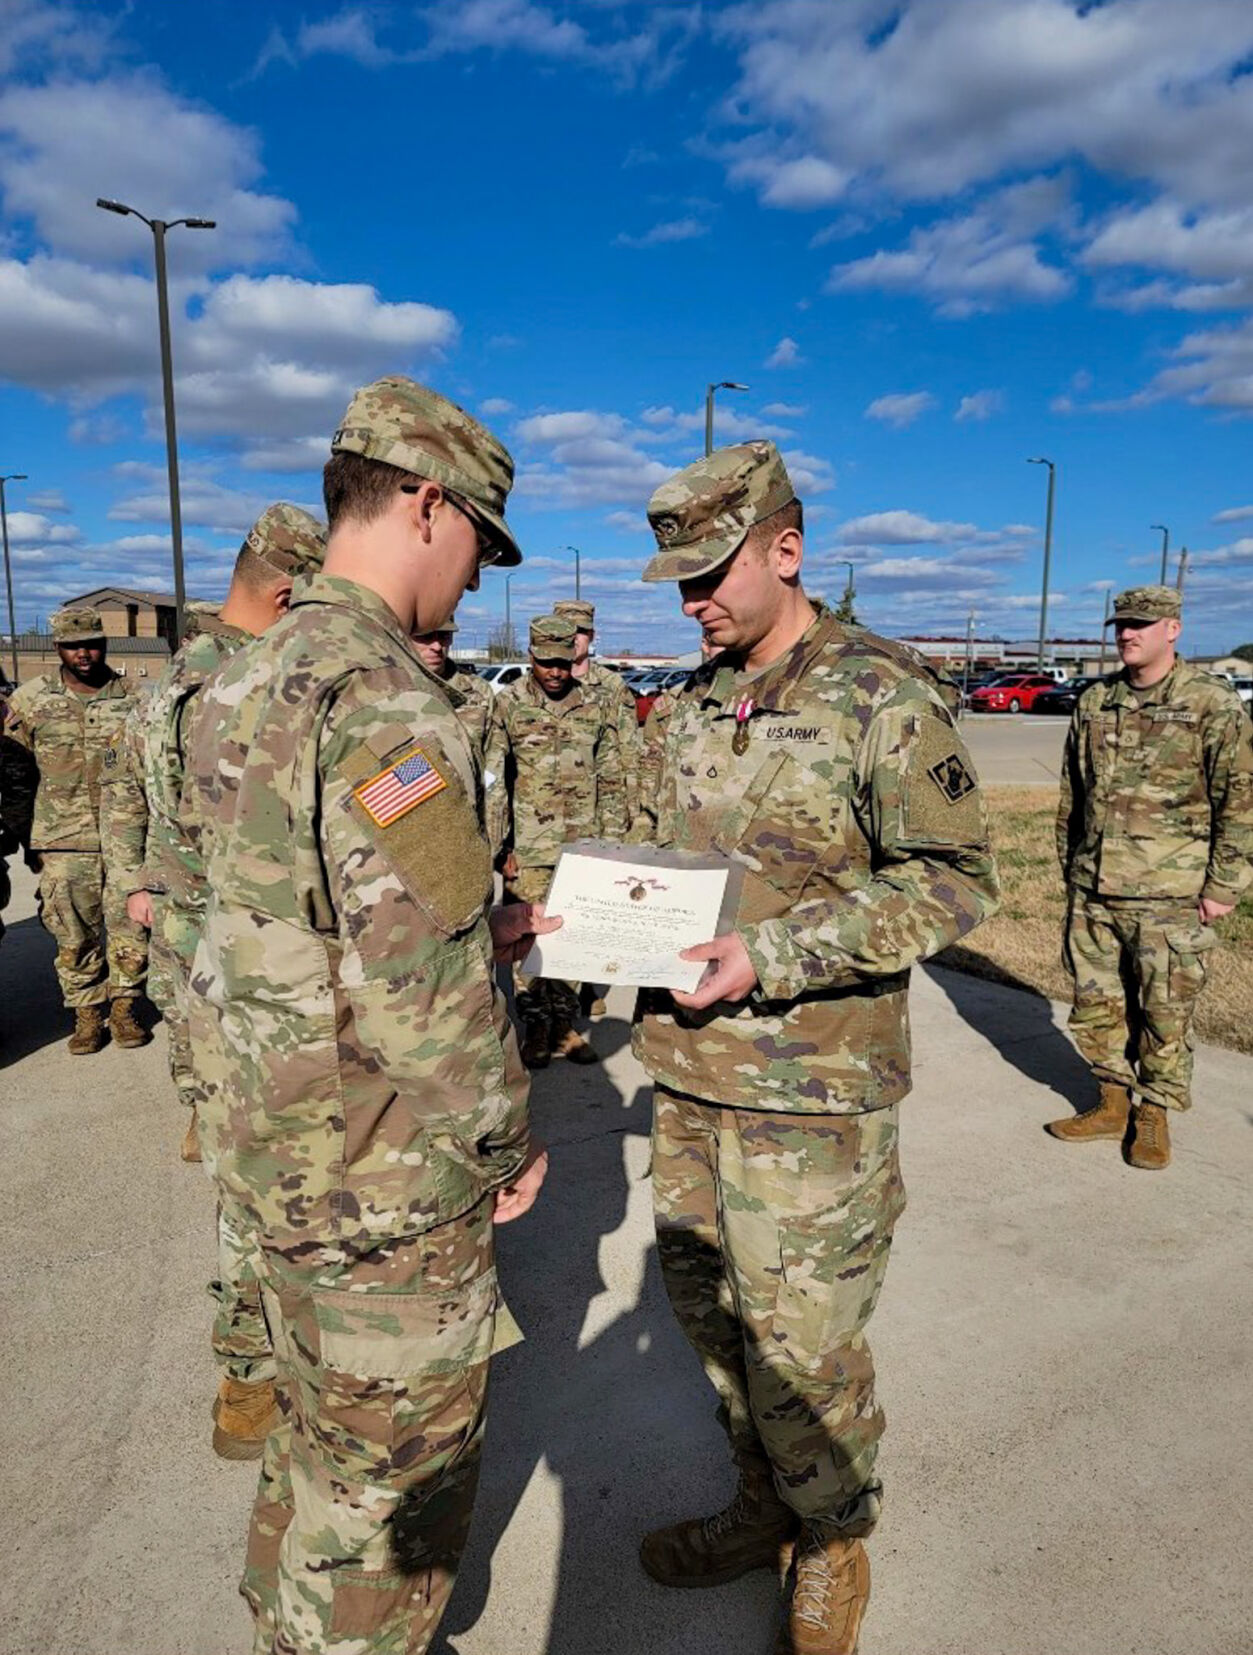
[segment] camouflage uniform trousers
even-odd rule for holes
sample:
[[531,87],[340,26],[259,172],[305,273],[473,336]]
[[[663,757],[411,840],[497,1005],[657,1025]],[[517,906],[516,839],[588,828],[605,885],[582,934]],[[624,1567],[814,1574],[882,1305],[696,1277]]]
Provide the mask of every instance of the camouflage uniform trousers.
[[256,1617],[254,1655],[423,1655],[436,1633],[467,1537],[478,1476],[497,1297],[490,1198],[453,1222],[322,1271],[297,1270],[268,1250],[262,1257],[262,1292],[278,1363],[278,1389],[282,1420],[265,1447],[241,1589]]
[[[580,984],[552,978],[524,976],[515,966],[514,979],[518,1017],[525,1024],[531,1019],[547,1022],[551,1044],[555,1045],[575,1026],[580,1014]],[[518,901],[542,902],[546,897],[554,871],[553,867],[525,867],[505,885],[506,898]]]
[[[257,1263],[258,1251],[242,1213],[220,1200],[217,1215],[218,1274],[207,1289],[217,1303],[212,1332],[212,1346],[218,1363],[226,1376],[243,1384],[274,1379],[275,1365],[260,1297]],[[159,893],[153,896],[149,989],[167,1029],[169,1071],[181,1103],[190,1110],[201,1101],[202,1093],[192,1061],[187,1018],[188,981],[200,928],[197,918]]]
[[57,943],[56,969],[65,1005],[72,1009],[141,995],[144,991],[148,961],[147,933],[126,914],[126,896],[107,880],[102,856],[97,852],[43,851],[38,893],[40,919]]
[[1207,953],[1217,940],[1215,932],[1200,921],[1197,899],[1106,899],[1075,889],[1071,899],[1062,957],[1074,984],[1074,1004],[1068,1023],[1080,1051],[1099,1079],[1130,1087],[1147,1102],[1181,1110],[1189,1108],[1193,1055],[1192,1023],[1196,1004],[1207,977]]
[[740,1471],[772,1476],[779,1495],[805,1521],[833,1534],[867,1534],[877,1521],[883,1488],[873,1472],[885,1416],[875,1400],[873,1362],[863,1331],[884,1280],[894,1225],[905,1204],[897,1153],[898,1127],[896,1106],[852,1115],[816,1116],[726,1108],[655,1088],[652,1179],[660,1266],[672,1307],[720,1399],[719,1415]]

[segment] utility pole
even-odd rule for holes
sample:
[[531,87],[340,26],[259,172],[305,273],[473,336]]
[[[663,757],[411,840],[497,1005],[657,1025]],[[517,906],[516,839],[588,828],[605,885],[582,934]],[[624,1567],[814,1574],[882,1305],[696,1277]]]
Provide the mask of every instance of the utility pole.
[[1167,575],[1169,540],[1169,528],[1161,524],[1155,524],[1150,526],[1152,530],[1160,530],[1163,536],[1161,552],[1161,562],[1159,583],[1165,585],[1167,580]]
[[512,573],[505,576],[505,647],[511,657],[515,652],[511,616],[511,584],[513,577]]
[[18,659],[11,565],[5,496],[5,485],[8,481],[27,480],[26,474],[8,474],[0,477],[0,529],[3,539],[3,551],[7,596],[13,676],[14,685],[18,682]]
[[714,400],[716,391],[720,389],[729,389],[739,391],[746,391],[750,388],[743,383],[724,381],[707,384],[705,404],[705,456],[711,455],[714,447]]
[[1101,637],[1098,672],[1098,676],[1103,677],[1105,673],[1105,665],[1111,595],[1110,589],[1107,587],[1104,594],[1104,610]]
[[966,703],[969,681],[972,669],[975,614],[972,608],[968,614],[966,634],[965,661],[962,690],[963,710]]
[[98,198],[96,204],[101,209],[123,216],[135,216],[147,225],[153,234],[164,405],[176,618],[176,635],[171,655],[182,639],[184,628],[185,595],[180,495],[165,242],[166,230],[181,226],[191,229],[215,229],[216,221],[191,217],[169,222],[149,218],[132,207],[111,199]]
[[1189,556],[1188,548],[1184,547],[1181,551],[1179,561],[1176,580],[1176,589],[1182,595],[1184,587]]
[[1042,590],[1040,612],[1037,659],[1038,670],[1042,671],[1045,664],[1045,647],[1050,571],[1055,489],[1055,462],[1046,458],[1031,458],[1028,462],[1048,466],[1048,477]]

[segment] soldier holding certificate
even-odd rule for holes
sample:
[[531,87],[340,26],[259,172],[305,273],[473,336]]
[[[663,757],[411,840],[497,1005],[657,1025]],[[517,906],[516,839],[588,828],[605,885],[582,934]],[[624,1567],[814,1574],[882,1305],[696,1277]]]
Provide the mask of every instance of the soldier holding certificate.
[[652,1577],[669,1586],[715,1586],[753,1568],[786,1565],[789,1596],[777,1650],[807,1655],[853,1652],[870,1585],[865,1547],[882,1501],[875,1460],[883,1423],[864,1331],[884,1277],[894,1225],[905,1203],[897,1155],[897,1106],[910,1087],[907,997],[910,967],[968,933],[996,908],[997,889],[982,800],[966,749],[936,688],[897,644],[841,623],[802,591],[803,513],[778,450],[760,441],[718,450],[661,486],[648,506],[659,549],[643,578],[678,583],[684,611],[721,653],[676,693],[658,764],[657,845],[729,856],[747,869],[735,930],[686,954],[709,964],[695,993],[645,992],[636,1020],[635,1049],[656,1081],[653,1174],[660,1263],[673,1308],[718,1394],[740,1483],[724,1512],[678,1522],[645,1536],[640,1559]]

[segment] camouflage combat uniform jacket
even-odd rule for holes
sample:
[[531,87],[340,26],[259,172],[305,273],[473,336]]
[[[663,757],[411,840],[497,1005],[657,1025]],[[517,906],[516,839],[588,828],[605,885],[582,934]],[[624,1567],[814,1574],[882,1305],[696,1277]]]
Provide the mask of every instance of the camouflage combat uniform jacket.
[[624,838],[628,825],[620,747],[615,725],[602,697],[576,682],[559,702],[546,697],[529,671],[496,695],[485,768],[497,778],[487,794],[488,835],[494,846],[510,844],[522,869],[555,867],[563,844],[582,837]]
[[600,699],[617,737],[628,821],[632,823],[639,807],[641,795],[640,770],[643,748],[635,697],[620,675],[590,658],[585,676],[574,683]]
[[23,683],[13,694],[3,740],[5,815],[23,842],[31,852],[63,851],[101,854],[102,844],[100,826],[102,788],[125,759],[125,726],[136,699],[125,681],[114,672],[97,692],[84,695],[66,687],[59,670]]
[[486,751],[488,734],[493,711],[494,695],[489,685],[469,666],[453,663],[453,669],[443,682],[454,691],[461,700],[456,709],[481,766]]
[[203,1143],[214,1174],[271,1249],[310,1266],[330,1254],[339,1260],[453,1220],[518,1173],[527,1152],[526,1078],[494,975],[487,914],[492,892],[490,856],[481,825],[481,778],[448,689],[425,669],[385,600],[348,580],[319,574],[298,588],[289,614],[209,680],[198,703],[183,811],[201,831],[210,894],[188,1000],[193,1054],[208,1095],[201,1106]]
[[661,847],[726,854],[747,869],[736,924],[759,981],[748,1000],[692,1013],[675,1006],[667,994],[646,990],[636,1011],[635,1050],[653,1077],[671,1090],[721,1104],[777,1112],[846,1114],[890,1106],[910,1089],[907,995],[910,966],[968,933],[994,910],[999,896],[982,801],[965,746],[939,696],[890,641],[840,623],[818,605],[814,622],[788,653],[741,689],[735,668],[723,658],[701,669],[677,692],[665,729],[656,842]]
[[1180,660],[1165,678],[1147,690],[1135,690],[1122,671],[1087,689],[1073,713],[1063,760],[1057,830],[1057,852],[1066,883],[1106,898],[1205,898],[1232,905],[1253,881],[1253,745],[1249,720],[1230,686]]

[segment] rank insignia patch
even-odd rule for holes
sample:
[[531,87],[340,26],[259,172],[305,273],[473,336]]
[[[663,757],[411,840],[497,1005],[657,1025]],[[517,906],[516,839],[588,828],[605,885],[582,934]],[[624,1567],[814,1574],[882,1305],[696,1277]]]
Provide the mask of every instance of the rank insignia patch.
[[354,789],[354,795],[378,827],[387,827],[421,803],[443,790],[448,784],[420,747],[415,747],[381,772]]
[[958,754],[954,753],[929,768],[928,772],[950,804],[956,804],[976,789],[976,782]]

